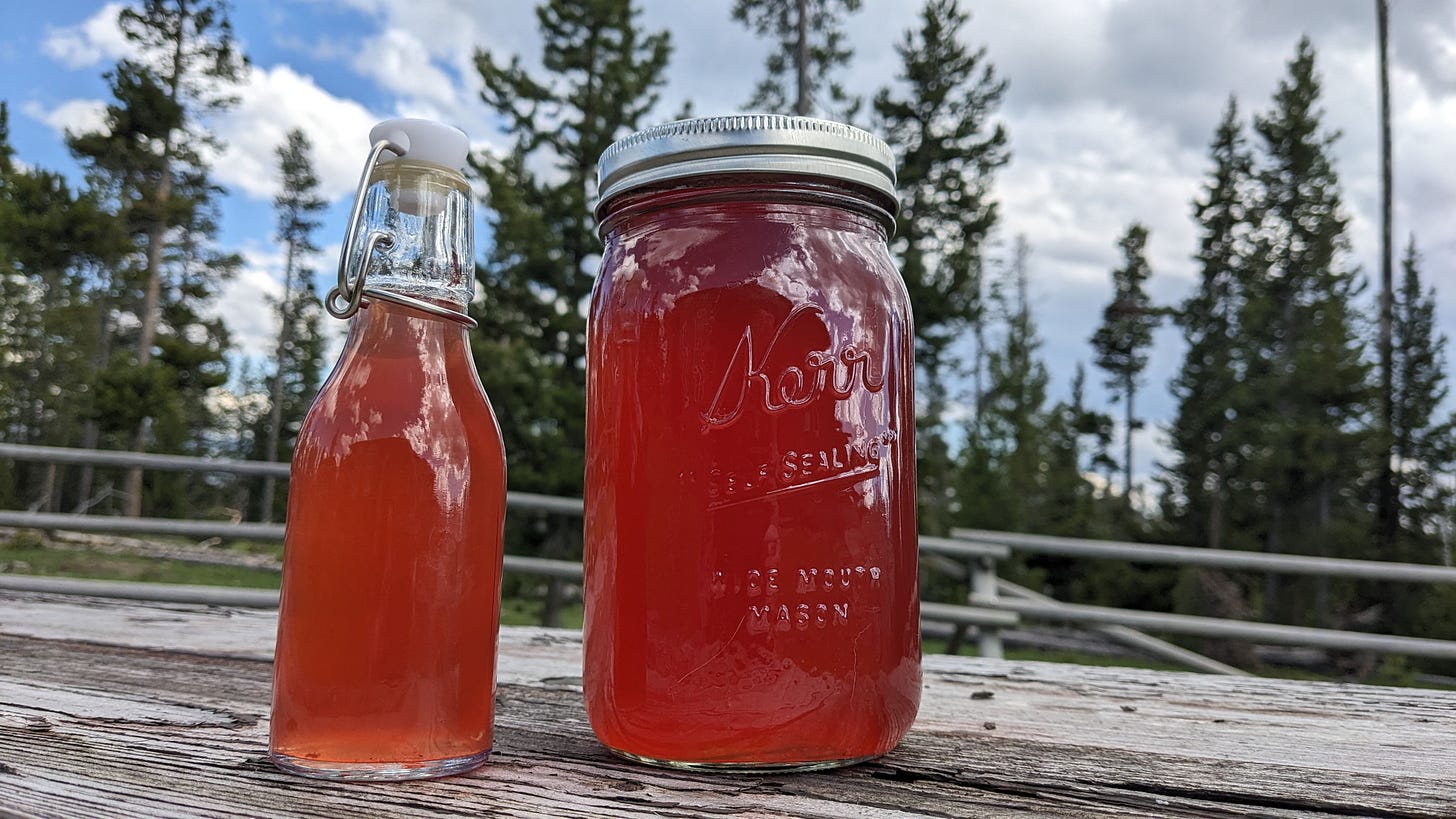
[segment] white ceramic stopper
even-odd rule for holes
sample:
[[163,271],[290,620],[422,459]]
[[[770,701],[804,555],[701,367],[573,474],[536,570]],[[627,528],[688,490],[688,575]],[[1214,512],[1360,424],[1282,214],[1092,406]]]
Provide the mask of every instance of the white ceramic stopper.
[[[382,139],[388,139],[405,149],[404,158],[428,162],[463,171],[466,165],[469,143],[467,135],[460,129],[432,120],[409,118],[399,118],[382,121],[372,128],[369,135],[371,145]],[[381,156],[381,162],[398,158],[387,152]]]

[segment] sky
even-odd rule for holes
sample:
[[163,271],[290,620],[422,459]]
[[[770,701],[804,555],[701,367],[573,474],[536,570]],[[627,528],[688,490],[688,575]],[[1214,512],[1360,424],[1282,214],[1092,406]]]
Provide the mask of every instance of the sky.
[[[1009,132],[1012,161],[996,178],[994,191],[1003,209],[996,256],[1020,233],[1030,242],[1030,293],[1055,399],[1066,396],[1077,363],[1089,364],[1089,399],[1105,402],[1088,341],[1111,294],[1110,272],[1120,261],[1116,242],[1133,220],[1150,228],[1151,295],[1158,303],[1180,303],[1195,285],[1196,230],[1189,213],[1210,166],[1206,150],[1228,98],[1234,94],[1245,118],[1265,111],[1301,35],[1311,36],[1324,84],[1325,124],[1341,134],[1333,151],[1351,224],[1351,264],[1374,280],[1379,272],[1379,106],[1373,0],[962,0],[972,19],[963,34],[1011,84],[997,117]],[[243,254],[247,264],[219,301],[241,356],[265,357],[276,331],[265,297],[280,292],[282,253],[274,240],[272,200],[279,183],[275,150],[292,127],[302,128],[311,141],[328,209],[315,265],[321,291],[328,287],[372,123],[393,116],[424,116],[456,124],[482,152],[507,145],[499,122],[480,100],[476,51],[539,66],[540,44],[532,3],[522,0],[251,0],[231,9],[235,34],[252,63],[236,108],[208,123],[228,146],[214,164],[215,179],[225,187],[220,245]],[[1413,232],[1424,257],[1424,279],[1436,287],[1441,330],[1456,338],[1456,1],[1391,0],[1391,51],[1395,233],[1399,248]],[[0,99],[11,104],[11,140],[22,163],[81,176],[64,145],[64,132],[98,125],[108,94],[102,75],[127,50],[114,22],[121,3],[4,0],[7,21],[0,33]],[[699,116],[740,112],[760,77],[768,46],[731,19],[731,0],[638,0],[642,28],[670,31],[674,50],[658,109],[643,125],[672,118],[687,100]],[[907,0],[868,0],[845,21],[855,60],[838,78],[848,90],[866,96],[897,81],[896,45],[916,22],[920,4]],[[1136,473],[1146,478],[1166,455],[1160,430],[1176,409],[1167,387],[1184,353],[1176,330],[1159,330],[1138,409],[1151,424],[1137,435]]]

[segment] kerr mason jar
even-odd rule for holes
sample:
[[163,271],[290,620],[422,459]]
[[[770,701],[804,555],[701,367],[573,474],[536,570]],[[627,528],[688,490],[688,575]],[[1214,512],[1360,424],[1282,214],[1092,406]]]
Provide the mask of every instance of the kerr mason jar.
[[601,742],[617,754],[656,765],[735,769],[814,769],[850,764],[889,752],[907,731],[918,709],[921,679],[917,579],[912,330],[907,294],[886,247],[896,205],[893,155],[882,140],[847,125],[807,118],[755,115],[688,120],[659,126],[619,140],[600,158],[598,218],[606,249],[590,312],[587,401],[585,690],[590,721]]

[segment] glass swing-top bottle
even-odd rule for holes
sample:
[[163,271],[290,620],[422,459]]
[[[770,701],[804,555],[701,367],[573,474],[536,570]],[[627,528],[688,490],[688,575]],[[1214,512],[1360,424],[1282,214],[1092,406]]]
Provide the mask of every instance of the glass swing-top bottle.
[[333,316],[353,319],[340,359],[306,416],[292,459],[269,756],[283,770],[333,779],[411,779],[460,773],[484,762],[491,748],[506,467],[499,427],[475,369],[467,337],[474,273],[472,198],[462,174],[469,144],[461,131],[429,120],[389,120],[376,126],[340,263],[339,284],[326,303]]

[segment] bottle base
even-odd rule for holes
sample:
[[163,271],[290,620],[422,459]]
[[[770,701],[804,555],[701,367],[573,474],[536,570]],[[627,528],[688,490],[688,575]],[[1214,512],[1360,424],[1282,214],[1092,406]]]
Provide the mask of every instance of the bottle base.
[[291,774],[336,781],[395,781],[436,778],[464,773],[479,767],[488,760],[491,750],[488,748],[475,754],[459,757],[404,763],[356,763],[307,759],[270,751],[269,759],[279,769]]
[[728,773],[790,773],[820,771],[850,766],[877,758],[878,755],[863,756],[850,758],[799,762],[705,762],[672,760],[643,756],[605,745],[612,754],[631,761],[651,766],[679,770]]

